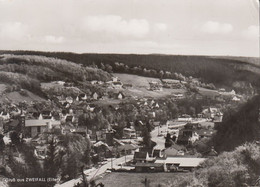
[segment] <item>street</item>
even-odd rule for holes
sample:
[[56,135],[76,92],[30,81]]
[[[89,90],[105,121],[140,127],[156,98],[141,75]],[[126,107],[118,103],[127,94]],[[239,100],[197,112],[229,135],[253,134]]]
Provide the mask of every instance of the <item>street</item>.
[[[167,130],[167,126],[166,125],[162,125],[164,126],[158,127],[160,126],[156,127],[155,128],[152,132],[151,130],[151,140],[155,142],[156,144],[157,145],[153,148],[158,149],[164,149],[165,147],[165,139],[164,135]],[[158,136],[158,134],[163,134],[160,136]],[[158,129],[159,127],[159,131]]]
[[[160,127],[161,126],[154,127],[156,128],[152,131],[151,132],[151,140],[155,142],[156,142],[157,145],[153,148],[158,149],[164,149],[165,147],[165,137],[167,133],[169,130],[167,125],[163,125]],[[186,122],[179,122],[175,121],[173,125],[169,126],[170,127],[178,128],[183,127],[188,123]],[[195,119],[191,122],[194,123],[201,123],[206,122],[206,119]]]

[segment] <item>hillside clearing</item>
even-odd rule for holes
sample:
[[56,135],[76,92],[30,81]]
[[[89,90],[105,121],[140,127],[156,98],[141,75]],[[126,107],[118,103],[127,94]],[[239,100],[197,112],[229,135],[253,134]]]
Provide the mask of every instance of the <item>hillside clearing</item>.
[[119,78],[123,84],[132,84],[132,88],[125,89],[124,92],[126,95],[130,96],[145,97],[149,97],[158,98],[168,96],[179,93],[184,93],[187,91],[183,89],[173,89],[163,88],[163,91],[154,91],[148,90],[149,88],[149,82],[151,82],[153,81],[161,83],[160,79],[156,78],[145,77],[136,75],[127,74],[113,73],[114,76]]
[[33,101],[44,101],[46,100],[36,95],[29,91],[25,91],[27,92],[27,95],[25,96],[20,94],[19,92],[15,91],[16,92],[11,92],[4,95],[0,98],[0,102],[8,101],[12,101],[14,103],[18,103],[22,101],[24,101],[28,103],[32,102]]
[[115,73],[113,74],[116,78],[117,76],[123,83],[128,84],[132,84],[134,88],[135,87],[145,87],[149,88],[149,82],[155,81],[156,82],[161,82],[160,79],[156,78],[144,77],[136,75],[126,74]]

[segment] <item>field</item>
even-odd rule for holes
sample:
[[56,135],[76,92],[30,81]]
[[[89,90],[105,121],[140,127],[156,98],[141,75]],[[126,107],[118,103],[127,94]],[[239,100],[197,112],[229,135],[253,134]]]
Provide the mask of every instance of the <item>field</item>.
[[4,84],[0,84],[0,95],[3,93],[6,88],[6,85]]
[[0,103],[6,101],[11,101],[15,103],[20,103],[18,102],[24,101],[28,103],[30,103],[32,101],[44,101],[44,99],[36,95],[29,91],[26,91],[27,93],[26,97],[25,95],[21,95],[20,93],[15,91],[16,92],[11,92],[6,94],[2,97],[0,99]]
[[133,87],[125,90],[126,95],[131,95],[139,97],[151,97],[155,98],[164,97],[174,94],[179,93],[183,93],[186,91],[183,89],[171,89],[163,88],[163,91],[152,91],[148,90],[149,86],[149,82],[153,81],[160,82],[162,82],[160,80],[156,78],[152,78],[135,75],[127,74],[113,73],[114,76],[119,78],[123,84],[132,84]]
[[106,187],[140,187],[144,186],[144,181],[146,177],[149,182],[150,180],[150,187],[157,187],[160,183],[162,187],[165,186],[170,186],[178,181],[181,181],[186,176],[192,174],[190,173],[140,173],[120,173],[115,172],[106,175],[102,178],[97,180],[96,183],[102,182]]
[[123,83],[132,84],[134,88],[135,87],[149,87],[149,82],[155,81],[157,82],[161,82],[158,78],[142,77],[142,76],[127,74],[121,73],[123,74],[119,73],[115,73],[113,74],[116,78],[117,76]]

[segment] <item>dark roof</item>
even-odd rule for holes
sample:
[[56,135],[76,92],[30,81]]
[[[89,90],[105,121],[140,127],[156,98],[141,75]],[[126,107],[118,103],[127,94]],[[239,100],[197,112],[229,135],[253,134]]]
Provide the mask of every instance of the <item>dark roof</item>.
[[78,97],[85,97],[86,94],[82,93],[78,95],[80,96]]
[[179,135],[177,141],[178,142],[188,142],[190,137],[188,136]]
[[117,94],[119,96],[121,93],[122,97],[125,97],[124,93],[120,92]]
[[52,116],[43,116],[43,119],[52,119]]
[[43,115],[51,115],[51,111],[45,111],[47,110],[43,111],[40,113]]
[[179,151],[180,150],[186,149],[184,148],[186,147],[181,145],[175,144],[174,144],[170,147],[168,148],[173,148]]
[[15,127],[19,125],[19,121],[17,120],[11,120],[13,121],[9,121],[9,122],[5,124],[8,126],[10,126]]
[[66,118],[66,122],[72,122],[73,116],[67,116]]
[[188,123],[183,127],[186,129],[194,129],[200,127],[198,126],[202,126],[198,123]]
[[124,144],[126,145],[122,145],[118,147],[119,152],[120,151],[127,150],[135,150],[136,148],[136,147],[130,144]]
[[153,157],[160,157],[162,155],[160,154],[161,152],[162,151],[157,149],[153,151]]
[[118,81],[119,82],[113,82],[114,85],[122,85],[122,83]]
[[139,159],[146,159],[147,153],[148,152],[140,151],[139,152],[135,152],[134,156],[134,160]]
[[7,115],[7,112],[5,111],[3,111],[2,115]]
[[70,104],[68,102],[65,102],[64,101],[63,106],[67,106],[67,104]]
[[137,163],[136,162],[135,167],[162,167],[165,165],[162,163]]
[[89,107],[94,108],[95,106],[95,104],[89,104]]
[[38,112],[35,108],[29,107],[31,108],[27,108],[26,111],[29,113],[37,113]]
[[211,129],[198,129],[200,130],[196,130],[196,133],[200,136],[208,136],[209,137],[213,135],[216,131],[217,130]]
[[139,152],[148,152],[149,155],[152,155],[153,149],[154,148],[146,148],[142,147],[138,149],[141,151]]

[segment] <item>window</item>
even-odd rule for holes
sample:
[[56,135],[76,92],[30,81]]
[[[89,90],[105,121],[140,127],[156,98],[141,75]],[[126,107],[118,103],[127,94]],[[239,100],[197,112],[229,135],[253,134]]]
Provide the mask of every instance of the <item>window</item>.
[[41,131],[41,127],[39,125],[37,128],[37,133],[40,133]]

